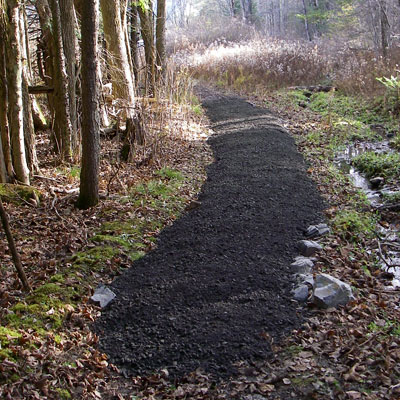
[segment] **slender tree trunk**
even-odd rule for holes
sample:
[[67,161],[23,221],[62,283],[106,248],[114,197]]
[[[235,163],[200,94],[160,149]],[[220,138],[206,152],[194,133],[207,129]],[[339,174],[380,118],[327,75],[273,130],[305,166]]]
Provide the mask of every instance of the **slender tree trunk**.
[[15,174],[12,162],[11,151],[11,146],[9,132],[9,127],[7,114],[8,112],[8,97],[5,56],[6,57],[5,50],[6,52],[5,31],[0,36],[0,129],[1,133],[2,149],[4,160],[5,165],[8,177],[10,180],[14,179]]
[[7,173],[4,158],[3,149],[2,145],[1,136],[0,137],[0,183],[6,183],[7,181]]
[[56,118],[54,122],[57,137],[61,155],[64,160],[71,161],[72,157],[72,129],[70,117],[68,93],[67,82],[68,82],[61,30],[61,21],[58,0],[50,0],[50,6],[52,14],[53,41],[54,49],[54,60],[53,58],[55,76],[53,80],[54,90],[54,97],[58,100],[55,102],[56,112]]
[[82,34],[82,129],[82,163],[80,183],[80,192],[77,205],[82,209],[86,209],[97,204],[99,200],[99,189],[98,184],[100,143],[99,142],[99,94],[97,72],[97,50],[98,22],[99,18],[98,13],[98,0],[85,0],[82,4],[81,28]]
[[387,56],[387,52],[388,52],[390,37],[389,39],[390,31],[390,26],[387,14],[387,7],[386,0],[380,0],[379,2],[380,16],[381,38],[381,45],[382,55],[386,60]]
[[165,76],[165,71],[166,63],[165,56],[166,58],[165,41],[165,33],[166,11],[166,0],[157,0],[157,10],[156,33],[156,50],[157,56],[156,60],[157,68],[160,68],[157,73],[157,78]]
[[305,0],[302,0],[304,13],[304,19],[305,29],[307,37],[308,40],[311,41],[311,36],[309,28],[308,18],[308,14]]
[[126,51],[130,68],[130,69],[133,73],[133,63],[130,45],[130,40],[129,35],[127,11],[128,11],[128,0],[120,0],[121,14],[121,23],[123,31],[124,36],[124,40],[126,48]]
[[132,57],[133,70],[134,71],[136,86],[139,80],[139,51],[138,44],[140,36],[140,32],[138,14],[137,6],[133,5],[131,9],[131,33],[130,37]]
[[69,103],[69,109],[71,125],[71,149],[73,153],[78,145],[77,134],[78,121],[77,118],[76,79],[76,53],[77,41],[75,31],[75,19],[74,0],[59,0],[61,23],[62,28],[61,30],[63,47],[65,56],[65,61],[68,83],[67,88]]
[[23,72],[21,54],[20,28],[19,24],[20,16],[20,8],[18,0],[8,0],[8,45],[6,46],[7,60],[8,101],[9,105],[8,114],[9,112],[9,123],[12,151],[13,164],[17,179],[21,182],[29,185],[29,171],[26,159],[24,140],[24,124],[23,93],[22,86]]
[[30,292],[31,288],[24,271],[15,243],[10,227],[7,215],[3,206],[2,200],[0,195],[0,216],[4,230],[5,231],[10,250],[17,273],[25,291]]
[[[32,98],[28,91],[28,88],[31,82],[31,72],[29,67],[30,65],[29,46],[26,22],[26,18],[21,18],[20,21],[21,43],[22,65],[22,86],[23,100],[24,122],[24,136],[26,157],[29,170],[34,173],[39,171],[39,165],[36,152],[36,142],[33,117],[33,111]],[[25,15],[25,11],[23,11],[24,17]]]
[[121,19],[121,15],[120,0],[111,1],[107,0],[100,0],[102,14],[105,39],[107,44],[107,49],[111,55],[110,60],[110,71],[113,87],[113,96],[124,101],[126,105],[126,113],[128,118],[133,117],[133,108],[135,103],[134,82],[133,72],[131,70],[127,50],[127,46],[125,42],[125,35]]
[[149,5],[147,10],[145,10],[139,6],[138,11],[140,17],[142,38],[143,38],[145,50],[146,70],[146,80],[147,92],[154,94],[155,80],[155,64],[156,60],[155,56],[154,35],[153,23],[152,12],[152,2],[153,1],[149,0]]

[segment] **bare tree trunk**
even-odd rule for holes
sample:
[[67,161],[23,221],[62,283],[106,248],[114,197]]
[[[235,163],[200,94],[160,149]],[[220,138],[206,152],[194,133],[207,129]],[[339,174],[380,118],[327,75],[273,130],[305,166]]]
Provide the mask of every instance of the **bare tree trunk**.
[[139,51],[138,44],[140,36],[140,32],[138,14],[137,6],[132,4],[131,13],[131,33],[130,37],[132,57],[133,73],[134,71],[136,86],[139,80]]
[[146,10],[139,6],[138,9],[141,25],[141,31],[145,49],[146,71],[146,80],[147,92],[154,94],[155,80],[155,64],[156,60],[155,57],[154,34],[152,12],[152,2],[153,1],[149,0],[149,8]]
[[80,183],[80,192],[77,205],[82,209],[86,209],[96,205],[99,200],[99,189],[98,185],[100,145],[99,140],[99,96],[97,70],[97,54],[98,19],[98,0],[85,0],[82,4],[82,19],[81,23],[82,39],[82,137],[82,163]]
[[77,130],[78,126],[76,88],[76,80],[77,82],[76,73],[76,53],[77,41],[75,31],[75,13],[73,0],[59,0],[61,23],[62,28],[61,30],[63,47],[65,56],[65,63],[68,82],[67,89],[69,101],[69,109],[71,125],[71,149],[73,153],[78,145]]
[[107,49],[111,55],[110,60],[110,71],[113,87],[113,96],[124,101],[126,106],[126,113],[128,118],[133,116],[133,108],[135,103],[134,84],[133,72],[131,70],[127,50],[127,46],[125,42],[125,36],[121,19],[121,15],[120,0],[113,1],[105,0],[100,0],[103,21],[104,33],[107,45]]
[[310,42],[312,40],[309,28],[308,18],[308,14],[306,5],[305,0],[302,0],[304,13],[304,21],[307,38]]
[[4,230],[5,231],[10,250],[17,273],[25,291],[30,293],[31,288],[24,271],[20,259],[10,227],[7,215],[3,206],[2,200],[0,195],[0,216]]
[[58,139],[62,158],[70,162],[72,158],[72,129],[70,117],[67,83],[68,82],[61,30],[61,22],[59,5],[57,0],[50,0],[50,6],[52,14],[53,37],[54,49],[54,70],[56,73],[56,79],[53,80],[54,90],[54,95],[57,99],[56,106],[58,110],[58,118],[54,121],[54,125],[57,126],[56,131],[58,134]]
[[22,86],[23,100],[24,122],[24,134],[26,158],[29,170],[34,173],[39,171],[39,165],[36,152],[36,142],[33,117],[33,113],[32,112],[33,108],[31,95],[29,93],[28,89],[31,82],[31,72],[29,67],[30,63],[29,58],[29,46],[27,33],[26,18],[21,18],[20,21],[21,43],[22,65]]
[[0,138],[0,183],[6,183],[7,181],[7,173],[4,159],[3,148],[1,139],[1,135]]
[[387,5],[386,0],[379,0],[380,17],[381,37],[381,44],[382,56],[387,59],[387,50],[388,52],[390,37],[389,39],[390,33],[390,26],[387,14]]
[[130,69],[133,73],[133,64],[131,52],[129,36],[128,23],[127,10],[128,12],[128,0],[120,0],[121,14],[121,22],[124,36],[124,40],[126,48],[126,51],[130,68]]
[[157,10],[156,33],[156,60],[157,68],[161,68],[157,73],[157,80],[165,75],[166,60],[165,59],[166,55],[165,44],[165,33],[166,11],[166,0],[157,0]]
[[7,115],[8,111],[8,93],[6,71],[5,55],[6,48],[5,37],[5,31],[0,36],[0,129],[1,133],[2,149],[4,160],[5,165],[7,173],[9,179],[13,180],[15,175],[12,162],[11,151],[11,145],[10,141],[8,119]]
[[60,22],[58,4],[56,0],[51,0],[53,10],[56,15],[52,17],[52,12],[49,6],[48,0],[36,0],[35,5],[38,12],[42,34],[42,41],[41,45],[43,53],[43,57],[45,68],[45,79],[46,85],[54,88],[54,92],[48,95],[49,105],[53,120],[55,143],[56,150],[61,154],[62,158],[71,159],[71,134],[72,130],[69,112],[69,105],[67,95],[67,82],[60,27]]
[[7,61],[8,100],[9,106],[8,112],[9,114],[9,123],[12,151],[13,164],[17,179],[21,182],[29,185],[29,171],[26,159],[24,140],[24,119],[22,83],[23,73],[21,54],[20,29],[19,23],[20,17],[20,10],[18,0],[8,0],[8,42],[6,47]]

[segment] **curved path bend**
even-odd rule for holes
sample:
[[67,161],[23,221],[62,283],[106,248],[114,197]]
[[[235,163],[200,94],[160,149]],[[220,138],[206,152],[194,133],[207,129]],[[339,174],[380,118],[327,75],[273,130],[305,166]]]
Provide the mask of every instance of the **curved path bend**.
[[161,233],[156,250],[148,254],[114,281],[111,288],[118,296],[96,321],[94,329],[100,336],[100,348],[110,356],[110,360],[130,374],[143,375],[167,368],[171,376],[179,377],[200,367],[217,377],[234,373],[233,363],[240,360],[256,360],[271,355],[268,336],[276,338],[287,334],[301,323],[301,310],[291,297],[292,281],[289,266],[296,254],[295,243],[303,237],[303,231],[309,224],[321,222],[324,205],[314,185],[307,175],[304,160],[297,151],[293,140],[268,110],[253,106],[241,98],[220,95],[203,88],[199,93],[215,134],[209,139],[216,161],[208,167],[208,177],[200,196],[201,206],[185,215]]

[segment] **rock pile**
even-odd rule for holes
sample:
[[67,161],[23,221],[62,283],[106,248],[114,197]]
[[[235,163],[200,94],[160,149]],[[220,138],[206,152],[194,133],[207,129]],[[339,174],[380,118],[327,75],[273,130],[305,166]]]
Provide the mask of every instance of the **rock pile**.
[[[319,308],[328,308],[343,305],[354,299],[350,285],[338,279],[327,274],[317,274],[314,278],[313,270],[315,259],[313,256],[322,250],[322,246],[316,241],[308,240],[303,240],[298,243],[298,248],[301,255],[297,257],[291,265],[291,269],[297,278],[297,284],[293,290],[293,296],[296,301],[303,303],[309,300]],[[305,232],[306,238],[317,238],[329,233],[329,227],[325,224],[311,225]]]

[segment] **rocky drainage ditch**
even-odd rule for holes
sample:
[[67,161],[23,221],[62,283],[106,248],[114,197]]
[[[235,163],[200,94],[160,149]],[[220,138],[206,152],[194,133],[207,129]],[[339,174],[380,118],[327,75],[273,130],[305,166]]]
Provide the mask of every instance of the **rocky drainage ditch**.
[[[400,195],[400,182],[395,185],[388,185],[382,177],[376,176],[369,179],[361,172],[355,168],[352,161],[356,157],[366,152],[374,152],[377,154],[390,154],[396,151],[390,145],[389,139],[391,134],[386,138],[379,142],[358,142],[350,145],[343,151],[338,153],[335,159],[335,163],[338,168],[349,176],[354,186],[358,188],[364,192],[372,207],[377,210],[390,209],[393,211],[400,211],[400,205],[398,204],[387,206],[385,199],[389,196]],[[391,284],[387,289],[395,289],[400,288],[400,219],[389,222],[386,226],[378,225],[378,232],[379,237],[376,243],[376,248],[366,249],[371,254],[376,254],[379,263],[385,271],[393,276]]]

